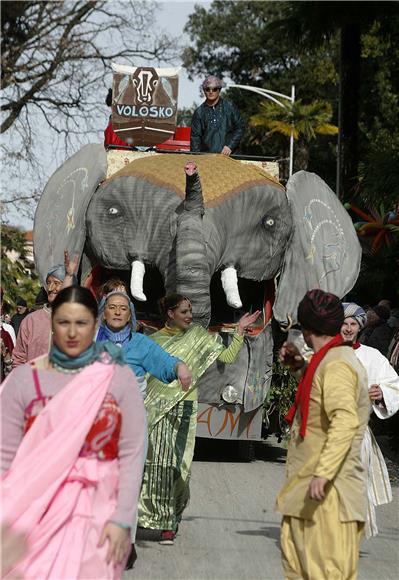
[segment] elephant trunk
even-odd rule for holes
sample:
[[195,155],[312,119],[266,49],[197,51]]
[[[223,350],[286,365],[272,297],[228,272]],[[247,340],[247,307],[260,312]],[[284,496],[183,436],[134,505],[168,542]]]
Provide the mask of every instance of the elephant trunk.
[[210,282],[211,276],[207,258],[206,245],[203,230],[203,223],[204,207],[201,184],[198,173],[191,175],[186,174],[186,197],[183,211],[178,218],[176,238],[176,284],[177,292],[189,298],[192,303],[193,311],[193,320],[205,327],[209,325],[211,314],[210,289]]

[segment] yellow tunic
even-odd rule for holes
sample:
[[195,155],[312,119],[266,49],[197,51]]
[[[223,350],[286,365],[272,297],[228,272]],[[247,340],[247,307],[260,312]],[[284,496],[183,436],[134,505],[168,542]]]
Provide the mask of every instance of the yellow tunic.
[[[281,536],[284,566],[287,578],[306,578],[310,580],[355,578],[358,558],[359,532],[366,517],[366,493],[364,473],[360,453],[361,445],[369,414],[369,405],[366,372],[351,348],[343,346],[331,349],[320,364],[313,379],[306,434],[304,440],[299,434],[298,413],[294,420],[288,452],[286,471],[286,482],[277,499],[277,509],[284,515]],[[313,476],[323,477],[329,480],[325,499],[320,502],[310,499],[308,492],[310,482]]]

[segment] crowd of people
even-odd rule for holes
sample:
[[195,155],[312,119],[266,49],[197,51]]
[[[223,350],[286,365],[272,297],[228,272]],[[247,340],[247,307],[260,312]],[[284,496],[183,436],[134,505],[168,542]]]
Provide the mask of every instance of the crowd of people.
[[[166,296],[159,302],[165,327],[149,337],[137,331],[135,310],[124,282],[111,278],[97,292],[97,301],[90,290],[75,285],[74,266],[66,255],[65,264],[50,268],[46,281],[47,301],[40,310],[18,312],[16,343],[11,349],[11,371],[1,390],[2,427],[1,466],[3,477],[3,522],[12,533],[25,532],[29,547],[7,573],[38,577],[67,578],[99,577],[120,578],[124,568],[132,566],[137,555],[134,546],[137,527],[159,531],[159,543],[173,545],[189,496],[190,469],[195,445],[198,379],[214,361],[233,364],[243,344],[245,330],[259,317],[259,312],[242,316],[229,347],[225,348],[216,335],[193,323],[190,299],[178,294]],[[343,303],[336,297],[320,290],[309,291],[299,305],[298,318],[307,347],[306,352],[287,342],[280,351],[280,359],[300,380],[295,402],[287,417],[292,429],[287,460],[287,482],[277,498],[277,509],[283,513],[281,537],[285,577],[323,578],[336,566],[346,571],[342,577],[355,578],[361,536],[378,534],[374,507],[392,500],[389,478],[382,453],[368,425],[370,406],[380,420],[392,416],[399,410],[399,377],[386,355],[397,365],[398,327],[397,311],[385,301],[366,311],[355,303]],[[72,549],[76,557],[67,558]]]
[[[11,546],[3,561],[3,578],[121,578],[124,569],[132,567],[136,558],[135,538],[138,527],[158,531],[160,545],[173,545],[187,503],[196,432],[199,379],[213,363],[234,364],[243,345],[245,332],[259,318],[259,311],[242,315],[228,348],[217,335],[193,323],[191,302],[185,295],[169,294],[159,301],[163,327],[149,337],[138,330],[134,304],[122,279],[107,280],[96,292],[77,285],[76,275],[78,260],[65,252],[64,264],[50,266],[46,279],[44,303],[30,311],[22,297],[17,300],[17,311],[8,321],[2,317],[1,328],[2,367],[1,410],[2,533],[4,545]],[[306,293],[299,305],[297,317],[307,349],[285,342],[278,356],[299,381],[296,397],[286,419],[291,428],[287,459],[286,482],[277,498],[277,509],[282,513],[281,540],[283,566],[286,579],[356,578],[360,539],[378,534],[375,507],[393,500],[385,460],[368,425],[371,409],[380,420],[391,417],[399,410],[399,311],[386,299],[367,309],[316,288]],[[231,154],[237,147],[245,127],[235,107],[220,97],[221,81],[212,75],[203,82],[205,101],[194,113],[191,136],[192,150]]]
[[[172,544],[188,498],[189,477],[195,442],[198,379],[216,359],[227,364],[234,362],[242,346],[244,332],[261,313],[246,314],[240,319],[231,345],[226,349],[217,336],[192,323],[191,302],[182,295],[168,295],[161,301],[165,327],[150,338],[138,332],[134,307],[124,283],[117,279],[108,280],[98,291],[96,300],[91,291],[76,285],[74,274],[76,263],[65,254],[65,264],[50,268],[46,280],[47,301],[41,308],[27,314],[20,323],[17,335],[8,346],[10,355],[1,392],[2,434],[1,443],[1,468],[3,476],[3,524],[8,534],[24,532],[30,548],[8,573],[34,577],[73,578],[100,577],[119,578],[125,566],[131,567],[136,557],[134,545],[137,526],[159,530],[161,544]],[[68,554],[76,549],[75,559],[68,559]],[[25,495],[28,480],[30,493]]]

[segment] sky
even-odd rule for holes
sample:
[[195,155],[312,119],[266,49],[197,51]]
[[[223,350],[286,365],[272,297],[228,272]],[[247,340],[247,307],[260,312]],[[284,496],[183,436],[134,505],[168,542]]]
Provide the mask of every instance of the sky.
[[[157,22],[155,24],[165,32],[175,37],[180,37],[181,44],[189,43],[189,37],[183,33],[183,29],[187,21],[190,14],[194,12],[195,5],[199,4],[205,7],[210,7],[211,1],[199,0],[195,2],[189,2],[185,0],[176,0],[160,1],[158,0],[159,10]],[[199,88],[203,78],[198,78],[191,82],[183,68],[179,75],[179,95],[178,99],[179,107],[190,107],[194,103],[199,104],[202,100],[200,94]],[[25,230],[31,230],[33,227],[33,219],[21,216],[16,211],[12,211],[9,216],[10,223],[19,227]],[[182,62],[176,61],[174,65],[179,66]],[[169,62],[164,66],[171,66]]]
[[[181,35],[183,42],[189,43],[189,37],[183,34],[183,28],[187,21],[190,14],[193,13],[195,4],[199,4],[209,8],[212,2],[206,1],[188,2],[184,0],[173,0],[160,3],[162,10],[158,20],[159,24],[173,35]],[[200,84],[203,79],[197,79],[194,81],[190,81],[187,76],[186,72],[182,68],[179,79],[179,107],[189,107],[195,102],[199,104],[201,100],[199,89]]]

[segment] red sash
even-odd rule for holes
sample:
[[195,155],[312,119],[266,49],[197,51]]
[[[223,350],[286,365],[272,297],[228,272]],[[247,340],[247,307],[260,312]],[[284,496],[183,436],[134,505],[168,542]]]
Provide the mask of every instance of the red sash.
[[298,407],[300,408],[301,417],[300,434],[303,439],[305,436],[309,410],[310,394],[314,375],[320,363],[331,348],[345,344],[341,334],[338,334],[316,353],[312,357],[308,366],[305,371],[304,375],[299,383],[295,401],[289,410],[285,418],[286,421],[291,425]]

